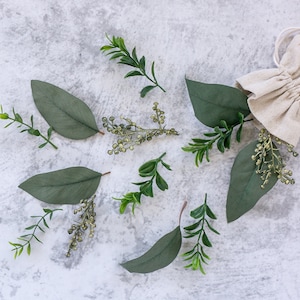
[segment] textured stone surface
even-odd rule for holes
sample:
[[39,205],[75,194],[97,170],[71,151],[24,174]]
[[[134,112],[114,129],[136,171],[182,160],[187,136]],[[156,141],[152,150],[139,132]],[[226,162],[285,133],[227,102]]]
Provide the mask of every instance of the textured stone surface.
[[[226,224],[225,205],[231,165],[237,152],[257,134],[251,125],[247,126],[242,144],[234,144],[231,150],[223,155],[214,150],[211,155],[211,163],[195,168],[192,155],[181,151],[181,147],[207,129],[196,120],[188,98],[184,80],[185,76],[195,80],[232,85],[237,77],[257,69],[273,67],[272,55],[275,38],[284,28],[299,25],[300,1],[242,1],[238,0],[226,1],[158,0],[146,1],[96,0],[76,1],[0,0],[0,65],[0,87],[1,103],[7,112],[14,107],[27,121],[34,113],[36,125],[45,133],[47,125],[36,109],[31,94],[30,79],[43,80],[59,86],[85,101],[92,108],[100,128],[102,116],[123,114],[146,126],[150,121],[148,117],[153,102],[157,100],[166,112],[167,125],[180,131],[180,137],[161,138],[138,147],[135,151],[114,157],[106,154],[114,138],[110,135],[92,137],[84,141],[71,141],[54,133],[53,139],[60,149],[55,150],[50,147],[38,149],[38,139],[19,133],[14,125],[6,129],[0,128],[1,160],[0,178],[1,192],[0,299],[112,299],[123,300],[148,299],[271,300],[300,299],[300,250],[299,191],[300,173],[297,159],[288,159],[295,172],[296,186],[288,187],[279,184],[246,215],[232,224]],[[71,258],[65,258],[69,238],[67,230],[74,219],[71,207],[64,207],[64,211],[55,215],[46,234],[41,236],[43,244],[34,243],[31,257],[24,254],[15,261],[8,241],[14,241],[31,222],[30,215],[40,214],[45,205],[19,189],[18,185],[32,175],[78,165],[101,172],[111,171],[111,175],[103,177],[97,193],[97,229],[95,238],[84,242]],[[189,222],[188,212],[202,202],[205,192],[209,195],[208,202],[219,218],[214,224],[222,235],[212,237],[214,247],[208,250],[212,259],[206,269],[207,275],[183,269],[184,263],[180,256],[165,269],[146,275],[130,274],[118,264],[124,260],[138,256],[150,247],[159,237],[175,228],[183,201],[187,197],[188,205],[182,219],[183,226]],[[133,217],[130,213],[119,215],[118,204],[111,199],[135,188],[129,183],[138,180],[137,168],[145,161],[158,156],[167,151],[166,161],[172,166],[172,174],[164,172],[170,188],[164,193],[158,191],[153,199],[145,199]],[[129,68],[116,64],[100,53],[99,48],[106,43],[105,34],[124,36],[129,48],[136,46],[138,55],[145,55],[149,62],[155,60],[157,77],[168,93],[155,90],[145,99],[139,99],[138,91],[146,84],[143,78],[122,79]],[[184,241],[180,254],[189,248],[188,242]]]

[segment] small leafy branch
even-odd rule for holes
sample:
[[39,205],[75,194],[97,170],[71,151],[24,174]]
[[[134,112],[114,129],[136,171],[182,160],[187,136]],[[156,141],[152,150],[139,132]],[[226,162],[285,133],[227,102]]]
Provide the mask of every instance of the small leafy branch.
[[52,132],[52,127],[49,128],[47,132],[47,136],[42,135],[39,130],[34,128],[33,119],[33,114],[30,118],[30,125],[25,123],[24,123],[22,118],[19,114],[15,112],[14,107],[13,110],[13,116],[11,116],[7,113],[3,112],[2,106],[0,106],[0,119],[8,120],[12,121],[10,123],[5,126],[5,128],[6,128],[16,122],[20,124],[18,127],[19,128],[23,126],[27,127],[21,131],[21,133],[26,132],[31,135],[35,136],[40,137],[46,141],[40,145],[39,144],[39,148],[43,148],[44,147],[49,143],[53,148],[57,149],[57,146],[53,144],[50,140]]
[[207,260],[210,260],[210,257],[206,254],[204,250],[204,246],[208,247],[212,247],[212,244],[209,239],[206,232],[206,228],[210,229],[210,230],[216,234],[220,233],[209,224],[209,218],[214,220],[217,219],[215,215],[211,210],[207,204],[207,194],[205,194],[204,204],[190,212],[190,216],[198,221],[191,225],[184,228],[186,234],[185,238],[192,238],[197,236],[197,241],[194,247],[189,251],[184,253],[183,256],[185,261],[192,261],[184,267],[193,269],[191,270],[196,270],[200,269],[201,273],[205,274],[203,264],[207,264]]
[[285,168],[285,164],[276,144],[281,145],[285,145],[289,153],[291,153],[294,157],[298,157],[298,153],[294,151],[293,146],[284,142],[278,138],[274,138],[274,143],[270,133],[265,129],[261,129],[259,135],[258,142],[255,149],[255,154],[252,155],[252,160],[254,160],[257,167],[256,170],[256,174],[260,175],[262,182],[261,188],[263,188],[267,185],[272,174],[276,174],[278,178],[282,183],[289,184],[294,184],[295,180],[291,176],[293,175],[292,171]]
[[150,179],[145,181],[134,183],[132,183],[139,186],[139,192],[130,192],[124,195],[123,198],[113,198],[113,199],[121,201],[120,209],[119,210],[122,215],[129,204],[132,204],[132,213],[134,213],[135,206],[141,203],[141,197],[142,195],[150,197],[154,197],[153,190],[153,183],[155,182],[157,186],[160,190],[164,191],[169,188],[167,183],[159,173],[157,170],[160,163],[162,166],[171,171],[171,167],[161,159],[167,154],[164,153],[159,157],[146,162],[139,168],[139,176],[144,177],[150,177]]
[[153,137],[156,137],[164,134],[169,135],[178,135],[178,132],[174,128],[166,129],[163,125],[165,121],[165,112],[158,108],[158,104],[156,101],[153,105],[152,109],[154,113],[151,117],[152,121],[158,124],[158,128],[150,129],[145,129],[138,125],[129,118],[122,118],[126,123],[119,124],[115,124],[115,117],[112,116],[108,118],[104,117],[102,119],[103,123],[103,127],[107,129],[107,131],[120,137],[117,142],[112,145],[112,149],[108,150],[108,154],[118,154],[124,152],[128,150],[134,150],[135,145],[139,145],[144,142],[151,141]]
[[17,242],[19,243],[8,242],[10,243],[9,244],[15,248],[11,250],[15,252],[14,257],[15,259],[23,253],[24,248],[26,248],[27,254],[30,255],[31,253],[31,242],[34,238],[37,242],[42,243],[42,242],[36,235],[36,231],[38,230],[43,232],[44,233],[45,231],[42,226],[43,224],[45,228],[49,228],[49,227],[46,221],[46,217],[49,216],[49,220],[51,220],[54,212],[56,211],[60,211],[63,209],[56,209],[52,210],[47,208],[42,209],[46,213],[42,216],[31,216],[31,218],[39,218],[38,222],[37,223],[26,228],[24,229],[27,230],[32,230],[32,233],[23,235],[17,239],[24,243]]
[[224,153],[226,149],[230,149],[231,144],[231,140],[234,127],[239,126],[239,127],[236,133],[236,139],[239,143],[241,140],[241,136],[244,122],[246,122],[243,114],[239,112],[238,115],[239,122],[233,125],[229,125],[225,120],[220,120],[220,126],[214,127],[214,132],[204,133],[204,136],[209,139],[204,139],[196,138],[192,139],[193,143],[189,143],[189,145],[181,148],[186,152],[196,153],[195,158],[195,163],[197,167],[203,162],[204,156],[209,163],[209,152],[213,147],[214,144],[217,143],[217,147],[220,152]]
[[73,234],[73,235],[70,241],[69,246],[68,252],[66,254],[67,258],[71,256],[71,251],[73,251],[77,250],[78,244],[82,242],[83,240],[83,235],[86,230],[89,229],[89,236],[91,239],[94,235],[94,230],[96,226],[95,221],[96,214],[95,210],[95,206],[96,206],[94,201],[95,197],[95,194],[93,197],[89,199],[85,199],[80,201],[81,206],[77,209],[74,210],[74,214],[76,214],[80,212],[82,212],[79,218],[81,220],[75,224],[74,223],[68,231],[69,235]]
[[135,46],[131,53],[128,51],[123,38],[113,36],[111,39],[107,34],[106,36],[110,44],[103,46],[100,50],[104,53],[108,51],[107,55],[111,55],[110,60],[119,59],[118,63],[130,66],[134,68],[135,70],[129,72],[123,77],[126,78],[136,76],[143,76],[147,78],[152,84],[145,87],[141,90],[140,94],[142,98],[145,97],[148,92],[157,87],[161,89],[164,93],[165,92],[164,88],[159,84],[156,78],[155,71],[155,64],[156,63],[152,62],[151,67],[151,75],[147,74],[146,69],[146,60],[144,56],[138,59],[136,52]]

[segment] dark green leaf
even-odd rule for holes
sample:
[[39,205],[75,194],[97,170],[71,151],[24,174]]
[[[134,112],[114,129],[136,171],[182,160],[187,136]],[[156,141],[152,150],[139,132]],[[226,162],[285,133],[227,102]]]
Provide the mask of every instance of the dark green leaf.
[[39,147],[40,148],[46,147],[45,146],[49,143],[47,142],[40,144]]
[[218,133],[214,132],[210,132],[212,133],[204,133],[204,136],[210,137],[214,137],[218,135]]
[[270,190],[274,186],[277,181],[277,177],[274,173],[269,179],[269,182],[263,190],[261,187],[262,182],[260,175],[256,174],[256,167],[255,162],[250,158],[254,153],[256,147],[257,141],[254,141],[240,151],[236,158],[231,171],[231,176],[229,189],[227,197],[226,211],[227,215],[227,221],[231,222],[237,219],[254,207],[258,200]]
[[145,71],[145,67],[146,61],[145,63],[145,58],[143,55],[142,58],[141,58],[139,63],[140,65],[140,69],[144,71]]
[[70,168],[64,169],[47,173],[36,175],[28,179],[19,186],[22,189],[30,194],[34,197],[42,201],[53,204],[76,204],[80,202],[80,200],[89,198],[94,194],[98,187],[102,174],[83,167],[72,167]]
[[127,56],[125,56],[121,58],[119,63],[127,65],[134,67],[136,67],[136,65],[135,61],[131,58]]
[[211,210],[207,204],[206,207],[206,214],[212,219],[217,219],[215,215]]
[[239,143],[241,141],[241,137],[243,126],[243,124],[241,124],[238,129],[236,133],[236,139]]
[[142,98],[146,96],[147,93],[156,87],[156,86],[149,85],[151,86],[147,86],[142,89],[140,93],[140,95]]
[[133,76],[141,76],[144,75],[139,72],[139,71],[133,70],[135,71],[131,71],[127,73],[124,77],[125,78]]
[[195,219],[199,219],[200,218],[204,215],[205,211],[204,209],[204,205],[203,205],[199,206],[199,207],[195,209],[190,212],[190,216]]
[[38,130],[31,128],[27,130],[29,134],[36,136],[40,136],[40,134],[39,130]]
[[157,80],[155,74],[155,64],[153,60],[151,67],[151,71],[154,81],[157,82]]
[[153,197],[153,190],[152,181],[149,181],[145,183],[146,184],[140,185],[140,192],[146,196]]
[[224,142],[224,138],[219,138],[217,142],[217,147],[220,152],[224,153],[225,149]]
[[[121,57],[123,57],[126,56],[122,53],[117,51],[118,52],[114,54],[110,57],[110,61],[111,60]],[[111,54],[110,52],[109,54]]]
[[168,189],[168,185],[167,183],[161,176],[157,171],[156,173],[156,183],[159,189],[163,191],[167,189]]
[[146,177],[153,176],[155,174],[157,166],[157,160],[155,159],[153,160],[147,161],[147,162],[140,166],[138,172],[139,170],[139,175],[142,177]]
[[45,219],[43,217],[43,223],[45,227],[49,228],[49,227]]
[[56,132],[65,137],[73,139],[85,139],[99,132],[95,119],[91,110],[84,102],[58,87],[42,81],[32,80],[31,83],[33,98],[38,109],[48,123]]
[[132,51],[132,58],[136,61],[134,62],[139,63],[139,61],[137,57],[136,50],[135,46]]
[[142,256],[132,260],[126,262],[121,265],[130,272],[139,273],[147,273],[152,272],[165,267],[171,263],[177,256],[181,246],[182,240],[180,226],[177,226],[175,229],[161,238]]
[[26,227],[25,230],[30,230],[36,227],[36,225],[31,225],[33,226]]
[[188,231],[196,229],[199,225],[201,221],[201,220],[189,226],[183,227],[185,228],[183,229]]
[[229,86],[214,84],[207,84],[186,79],[186,82],[189,94],[194,110],[196,116],[200,122],[212,128],[219,125],[220,120],[226,120],[228,125],[232,125],[238,122],[238,112],[248,115],[250,113],[247,102],[247,96],[237,89]]
[[207,220],[205,220],[207,225],[210,230],[217,234],[220,234],[217,230],[212,227]]
[[52,127],[49,127],[49,128],[47,132],[47,136],[49,140],[52,134]]
[[202,239],[203,244],[208,247],[212,247],[212,245],[207,236],[205,232],[203,232]]

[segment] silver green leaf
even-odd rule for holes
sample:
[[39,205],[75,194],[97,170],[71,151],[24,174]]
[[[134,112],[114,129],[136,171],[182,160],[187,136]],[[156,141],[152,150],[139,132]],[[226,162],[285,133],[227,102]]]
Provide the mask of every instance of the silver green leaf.
[[269,179],[269,183],[263,188],[261,188],[262,181],[259,174],[256,174],[256,167],[255,162],[250,158],[254,153],[258,141],[253,141],[238,153],[231,171],[231,176],[229,189],[227,197],[226,211],[227,217],[227,221],[230,222],[234,221],[253,208],[260,198],[268,192],[276,183],[278,179],[275,173]]
[[41,114],[52,128],[55,131],[61,135],[68,138],[78,140],[87,138],[99,132],[94,116],[91,110],[84,102],[60,88],[49,83],[36,80],[32,80],[31,84],[34,101],[38,109]]
[[124,268],[133,273],[147,273],[152,272],[165,267],[171,263],[176,257],[181,247],[182,239],[181,231],[180,230],[180,226],[177,226],[174,230],[160,238],[145,254],[135,259],[126,262],[121,264]]
[[99,185],[102,174],[84,167],[73,167],[69,168],[41,174],[36,175],[28,179],[19,185],[19,187],[36,198],[44,202],[52,204],[76,204],[80,202],[80,200],[90,198],[96,191]]

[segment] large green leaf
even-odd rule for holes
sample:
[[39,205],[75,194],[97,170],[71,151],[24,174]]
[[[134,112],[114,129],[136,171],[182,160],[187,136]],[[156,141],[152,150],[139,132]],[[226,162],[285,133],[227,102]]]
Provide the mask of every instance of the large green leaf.
[[276,174],[273,174],[269,179],[268,185],[267,183],[264,188],[261,188],[262,181],[259,174],[256,174],[256,167],[255,162],[250,158],[254,153],[258,141],[254,141],[239,152],[232,167],[230,184],[227,199],[226,209],[227,221],[231,222],[237,219],[254,207],[258,200],[272,188],[278,180]]
[[19,187],[39,200],[52,204],[76,204],[80,202],[80,200],[90,198],[97,190],[102,174],[84,167],[73,167],[69,168],[41,174],[35,175],[19,185]]
[[228,125],[233,125],[239,122],[239,118],[238,114],[239,112],[246,116],[250,113],[247,102],[247,96],[237,89],[229,86],[214,84],[207,84],[186,79],[186,83],[195,114],[199,121],[208,126],[213,128],[219,125],[221,120],[225,120]]
[[161,238],[142,256],[132,260],[126,262],[121,265],[130,272],[137,273],[147,273],[152,272],[165,267],[171,263],[177,256],[181,246],[182,241],[182,237],[180,229],[180,225],[172,231]]
[[31,80],[32,93],[35,103],[39,111],[48,123],[56,132],[65,137],[72,139],[85,139],[99,132],[94,116],[89,107],[84,102],[60,88],[49,83],[35,80]]

